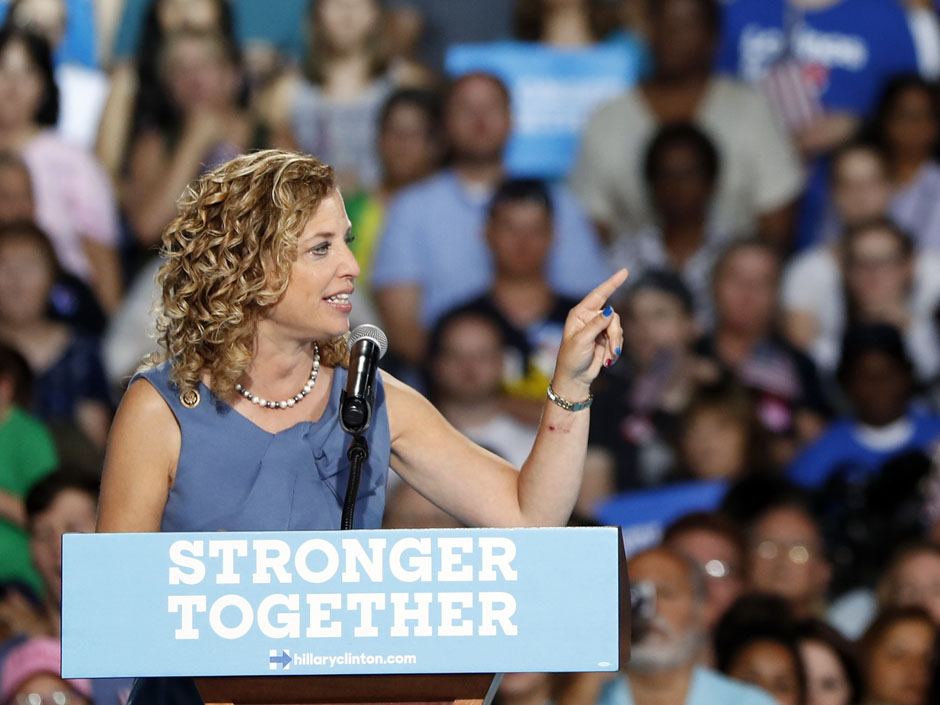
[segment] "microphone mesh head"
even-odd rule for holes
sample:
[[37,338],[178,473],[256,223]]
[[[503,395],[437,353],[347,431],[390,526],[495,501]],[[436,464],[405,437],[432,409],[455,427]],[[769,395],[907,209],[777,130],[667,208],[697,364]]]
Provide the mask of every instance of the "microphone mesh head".
[[381,359],[387,351],[388,345],[387,337],[381,329],[374,325],[370,324],[363,324],[356,327],[351,333],[348,342],[348,347],[351,348],[358,341],[362,339],[369,339],[379,346],[379,358]]

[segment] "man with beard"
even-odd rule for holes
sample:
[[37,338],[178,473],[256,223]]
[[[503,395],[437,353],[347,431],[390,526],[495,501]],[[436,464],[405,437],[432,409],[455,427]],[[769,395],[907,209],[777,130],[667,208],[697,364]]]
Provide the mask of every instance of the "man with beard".
[[699,658],[707,637],[703,624],[702,612],[706,601],[706,589],[704,579],[696,565],[670,549],[658,547],[633,556],[628,566],[634,593],[641,596],[645,603],[635,613],[631,659],[626,671],[602,688],[596,705],[711,705],[717,703],[724,705],[774,705],[771,697],[755,687],[731,679],[699,664]]

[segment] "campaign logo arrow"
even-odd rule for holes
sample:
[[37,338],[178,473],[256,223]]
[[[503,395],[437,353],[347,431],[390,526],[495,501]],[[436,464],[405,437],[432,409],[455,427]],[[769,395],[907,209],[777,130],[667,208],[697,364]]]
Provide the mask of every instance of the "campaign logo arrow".
[[280,663],[283,669],[287,669],[292,661],[292,658],[288,651],[284,650],[281,655],[277,655],[276,651],[272,650],[270,653],[269,660],[270,664],[272,664],[272,668],[276,668],[276,664]]

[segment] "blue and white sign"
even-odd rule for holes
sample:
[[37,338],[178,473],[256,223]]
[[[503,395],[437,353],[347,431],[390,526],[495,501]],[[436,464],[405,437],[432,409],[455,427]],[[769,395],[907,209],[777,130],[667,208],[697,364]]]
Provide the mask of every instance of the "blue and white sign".
[[591,112],[602,103],[624,91],[638,79],[638,60],[637,53],[624,44],[603,44],[583,49],[560,49],[534,43],[509,41],[484,44],[455,45],[449,48],[446,58],[447,73],[454,76],[474,71],[484,71],[500,77],[506,84],[512,97],[513,131],[505,156],[506,169],[514,175],[552,179],[563,178],[569,171],[576,155],[580,132]]
[[62,669],[63,677],[200,676],[287,674],[420,673],[617,670],[618,660],[618,528],[382,531],[66,535],[63,540]]

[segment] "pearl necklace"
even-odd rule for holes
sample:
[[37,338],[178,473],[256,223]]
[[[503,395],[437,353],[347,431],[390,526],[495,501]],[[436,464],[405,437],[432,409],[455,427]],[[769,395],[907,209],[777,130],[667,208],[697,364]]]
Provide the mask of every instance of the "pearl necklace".
[[314,343],[314,360],[310,376],[301,391],[293,397],[289,399],[281,401],[268,401],[253,394],[246,388],[239,384],[235,384],[236,391],[256,405],[272,409],[284,409],[292,407],[303,399],[313,388],[317,378],[320,362],[320,355],[318,346]]

